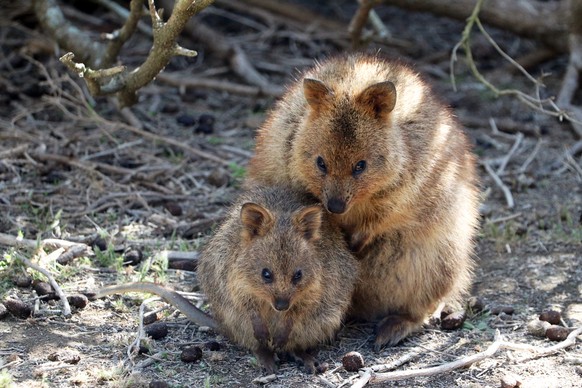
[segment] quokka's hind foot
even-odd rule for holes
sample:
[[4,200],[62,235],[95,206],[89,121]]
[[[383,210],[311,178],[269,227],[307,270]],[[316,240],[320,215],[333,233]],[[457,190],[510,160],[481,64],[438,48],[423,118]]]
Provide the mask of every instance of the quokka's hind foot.
[[376,337],[374,343],[374,348],[377,352],[384,346],[394,346],[404,339],[410,334],[415,331],[421,326],[422,322],[413,320],[403,315],[394,314],[384,317],[378,324],[376,330]]
[[278,369],[276,361],[276,357],[274,352],[265,347],[261,347],[253,352],[264,371],[267,375],[275,373]]

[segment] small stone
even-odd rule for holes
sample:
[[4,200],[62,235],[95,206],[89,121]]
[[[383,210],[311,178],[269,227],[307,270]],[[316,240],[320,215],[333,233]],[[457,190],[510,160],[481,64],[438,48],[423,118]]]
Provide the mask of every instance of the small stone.
[[527,329],[529,333],[537,337],[545,337],[546,335],[546,330],[552,325],[548,322],[539,320],[540,319],[534,319],[527,324]]
[[6,361],[7,363],[18,362],[22,361],[21,357],[17,354],[13,353],[11,354],[10,354],[6,357]]
[[9,312],[5,305],[1,303],[0,304],[0,319],[3,319],[8,316]]
[[214,132],[214,126],[215,118],[213,115],[209,114],[202,114],[201,116],[200,114],[198,121],[198,125],[195,130],[195,133],[210,134]]
[[540,320],[548,322],[551,324],[556,325],[560,324],[561,320],[561,314],[559,311],[551,310],[546,310],[541,313],[539,317]]
[[155,322],[159,319],[158,314],[154,312],[146,314],[145,314],[143,318],[143,324],[145,325],[149,325]]
[[75,307],[78,308],[82,308],[86,307],[89,301],[87,296],[81,294],[77,294],[75,295],[71,295],[67,296],[67,299],[70,305]]
[[575,371],[578,375],[582,376],[582,367],[577,366],[575,369]]
[[153,339],[160,339],[165,337],[168,333],[168,329],[167,325],[163,322],[156,322],[151,324],[144,327],[145,333]]
[[[39,296],[54,296],[54,291],[52,287],[49,283],[42,281],[34,280],[32,283],[33,288]],[[48,301],[49,298],[44,299]]]
[[497,315],[501,313],[502,312],[506,314],[511,315],[514,313],[514,308],[511,306],[502,305],[500,306],[496,306],[491,309],[491,314],[493,315]]
[[209,341],[205,343],[205,348],[209,350],[210,351],[219,351],[221,347],[219,342],[215,341]]
[[176,269],[180,270],[196,272],[197,271],[197,267],[198,261],[196,260],[170,260],[168,263],[168,268],[171,269]]
[[179,217],[183,214],[183,210],[182,208],[177,202],[173,201],[168,201],[164,203],[164,208],[173,216]]
[[124,264],[129,265],[135,266],[141,262],[143,258],[143,254],[141,250],[137,248],[129,247],[123,253]]
[[108,246],[108,244],[106,240],[102,237],[101,236],[97,236],[90,244],[92,248],[96,248],[100,251],[103,252],[107,250]]
[[511,374],[507,374],[502,377],[501,382],[501,387],[504,388],[513,388],[520,387],[521,385],[521,378],[515,375]]
[[173,114],[178,112],[180,108],[179,105],[173,102],[167,102],[165,103],[164,103],[161,109],[161,112],[164,113],[169,114]]
[[184,126],[192,126],[196,124],[196,120],[195,117],[189,114],[182,114],[176,117],[176,122]]
[[462,311],[457,311],[450,314],[445,317],[441,322],[441,328],[444,330],[455,330],[461,328],[466,318],[466,314],[464,310],[460,310]]
[[5,306],[11,314],[18,318],[25,319],[29,318],[32,314],[32,308],[26,303],[19,299],[8,297],[4,302]]
[[196,346],[191,346],[183,349],[180,356],[181,361],[186,362],[197,362],[202,358],[203,354],[202,350],[200,347]]
[[144,341],[141,341],[139,346],[138,353],[139,354],[150,354],[150,349],[151,351],[149,344]]
[[485,304],[483,300],[481,298],[473,296],[469,298],[467,304],[470,311],[475,314],[481,312],[485,309]]
[[22,274],[17,276],[16,276],[14,280],[15,285],[19,287],[26,288],[30,287],[32,283],[32,277]]
[[352,351],[345,354],[342,358],[342,364],[345,370],[349,372],[356,372],[360,369],[364,367],[365,364],[363,356],[358,352]]
[[76,364],[81,360],[79,353],[75,351],[68,349],[62,349],[48,355],[47,358],[50,361],[58,361],[70,364]]
[[230,178],[228,171],[222,168],[216,168],[212,170],[212,172],[208,175],[207,180],[207,182],[212,185],[216,187],[222,187],[226,186],[229,182]]
[[168,383],[164,381],[160,380],[152,380],[149,384],[149,388],[168,388],[170,387]]
[[547,338],[553,341],[561,341],[565,340],[572,330],[572,329],[561,326],[556,325],[552,325],[546,330],[545,334]]

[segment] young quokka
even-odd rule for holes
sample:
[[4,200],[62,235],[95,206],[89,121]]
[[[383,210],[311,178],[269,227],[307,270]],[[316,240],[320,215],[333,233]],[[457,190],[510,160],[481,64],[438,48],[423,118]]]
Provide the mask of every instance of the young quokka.
[[473,264],[471,256],[478,218],[478,192],[474,159],[468,142],[460,126],[419,75],[406,65],[373,56],[359,54],[334,58],[316,65],[291,86],[272,111],[257,135],[256,153],[250,162],[247,184],[274,184],[288,182],[294,187],[315,195],[329,212],[333,223],[341,227],[352,250],[361,261],[360,277],[354,292],[350,313],[353,317],[379,321],[375,343],[376,347],[395,344],[420,327],[425,318],[443,301],[453,305],[468,291]]
[[276,369],[275,356],[277,352],[289,353],[302,360],[308,372],[320,371],[320,366],[310,352],[323,342],[332,339],[345,316],[358,274],[358,263],[349,250],[339,228],[328,221],[328,215],[312,196],[296,193],[285,187],[257,188],[244,192],[229,212],[226,220],[204,248],[198,267],[198,276],[202,290],[207,294],[212,314],[226,335],[236,342],[252,350],[258,359],[270,374]]

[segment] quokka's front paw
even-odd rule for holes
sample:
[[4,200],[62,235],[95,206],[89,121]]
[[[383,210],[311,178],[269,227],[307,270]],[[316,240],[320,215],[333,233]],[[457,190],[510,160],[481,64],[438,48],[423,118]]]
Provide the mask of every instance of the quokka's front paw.
[[374,348],[376,351],[380,350],[383,346],[394,346],[404,339],[410,334],[415,331],[418,330],[422,322],[418,322],[410,319],[402,315],[395,314],[384,317],[378,324],[376,330],[376,336],[374,344]]

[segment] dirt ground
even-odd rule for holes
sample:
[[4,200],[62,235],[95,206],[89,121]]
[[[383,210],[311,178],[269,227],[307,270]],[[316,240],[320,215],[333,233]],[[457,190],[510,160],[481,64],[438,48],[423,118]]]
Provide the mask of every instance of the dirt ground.
[[[32,305],[37,299],[31,287],[18,287],[14,281],[25,272],[37,279],[43,276],[19,264],[18,257],[30,258],[49,270],[67,294],[89,294],[103,285],[137,280],[158,281],[199,299],[195,271],[168,268],[163,251],[193,252],[202,246],[238,192],[245,166],[253,150],[253,136],[276,97],[234,94],[214,89],[175,87],[160,79],[140,91],[140,102],[131,108],[132,122],[116,108],[114,98],[90,98],[82,81],[59,63],[52,44],[28,12],[0,22],[0,234],[34,240],[53,238],[90,244],[95,252],[61,266],[46,252],[7,243],[0,244],[0,300],[14,295]],[[321,375],[306,375],[295,363],[284,362],[270,387],[350,387],[359,377],[341,366],[342,355],[352,350],[362,353],[366,366],[390,363],[411,356],[397,371],[437,366],[487,349],[498,329],[506,341],[548,348],[557,343],[531,334],[526,325],[548,308],[562,312],[563,324],[578,328],[582,323],[582,154],[566,152],[577,140],[566,123],[530,109],[510,97],[498,98],[472,77],[461,58],[455,68],[456,92],[449,78],[449,53],[462,34],[463,24],[429,15],[409,13],[383,6],[376,9],[394,37],[387,43],[374,42],[367,49],[407,60],[428,76],[465,126],[479,158],[483,197],[481,233],[478,237],[473,295],[485,302],[487,311],[470,315],[462,329],[449,331],[428,327],[395,347],[372,351],[373,325],[347,323],[333,343],[322,346],[318,359],[329,363],[329,370]],[[22,319],[9,315],[0,321],[0,386],[35,387],[164,387],[250,386],[262,372],[250,353],[211,331],[201,330],[159,300],[146,303],[168,326],[168,336],[149,342],[149,354],[127,354],[138,332],[139,306],[148,295],[132,294],[91,301],[85,308],[73,308],[72,318],[62,318],[58,301],[40,301],[32,318]],[[273,86],[283,86],[314,60],[348,49],[348,36],[313,26],[214,6],[201,19],[241,46],[253,63]],[[503,350],[467,368],[385,384],[391,386],[462,387],[499,387],[504,376],[514,374],[524,387],[582,387],[582,343],[540,358],[522,350]],[[202,43],[183,38],[182,45],[199,50],[198,58],[174,58],[164,72],[185,79],[193,75],[245,84],[224,61],[214,58]],[[496,85],[534,93],[534,86],[500,57],[484,38],[475,36],[474,55],[483,74]],[[85,5],[81,11],[68,5],[69,17],[94,31],[111,31],[120,21],[106,9]],[[556,95],[568,58],[558,55],[527,68],[536,78],[544,74],[542,96]],[[515,59],[540,50],[538,44],[492,29],[492,37]],[[139,33],[123,51],[121,61],[135,67],[148,54],[150,39]],[[356,2],[342,1],[315,10],[346,25]],[[180,360],[181,350],[192,345],[202,348],[202,359],[189,364]],[[516,204],[511,209],[500,187],[485,169],[486,163],[498,174]],[[144,259],[136,265],[122,264],[133,256],[127,251],[140,251]],[[215,156],[213,161],[193,153],[192,148]],[[512,313],[494,314],[496,307]]]

